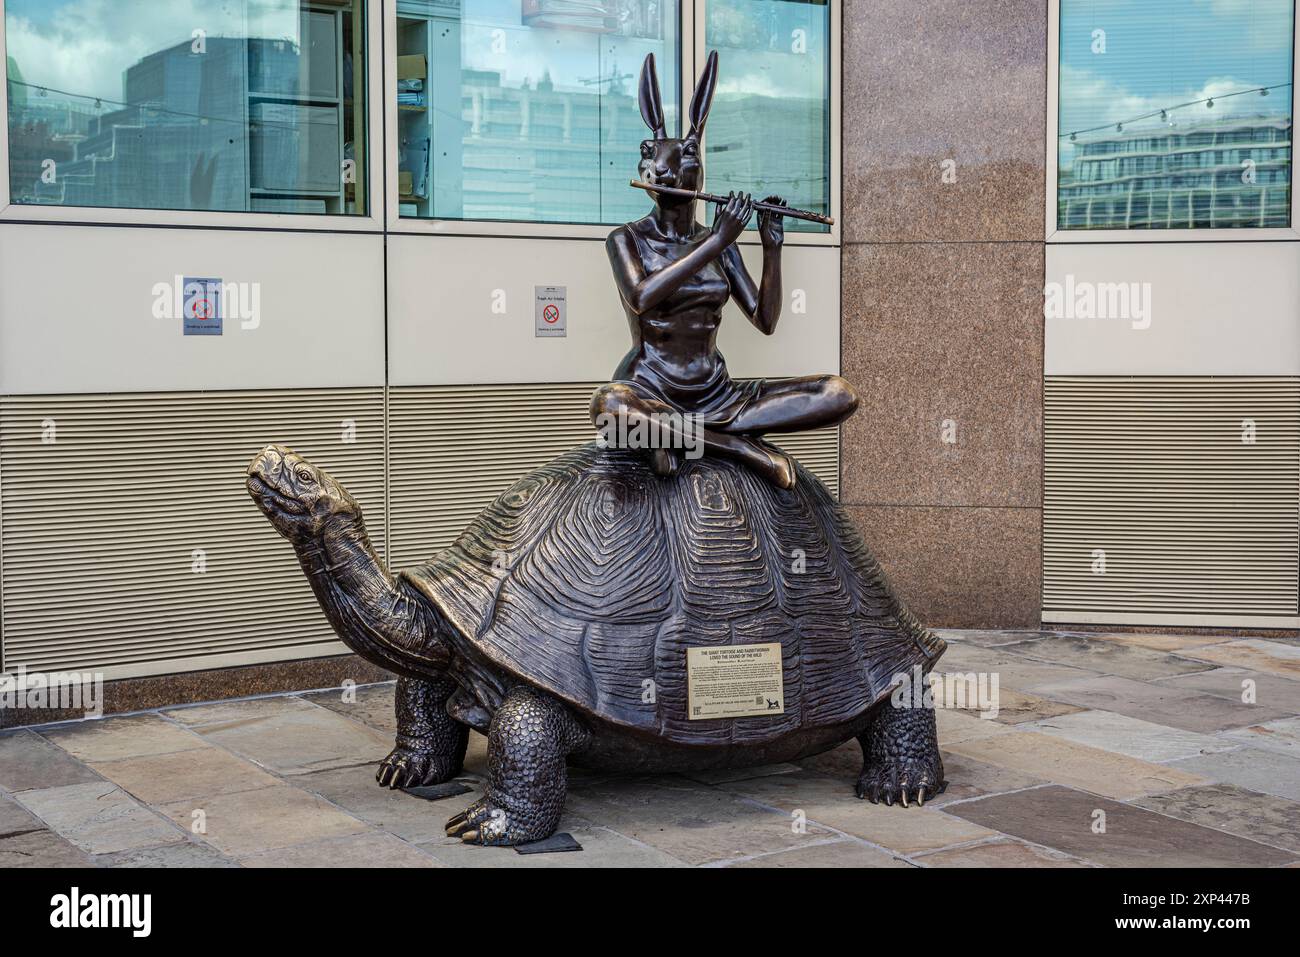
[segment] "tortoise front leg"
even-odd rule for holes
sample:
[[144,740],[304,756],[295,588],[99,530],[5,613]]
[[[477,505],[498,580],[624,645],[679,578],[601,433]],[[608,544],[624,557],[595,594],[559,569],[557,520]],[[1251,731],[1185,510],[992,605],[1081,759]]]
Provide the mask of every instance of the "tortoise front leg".
[[494,716],[489,731],[488,757],[489,773],[486,795],[446,823],[447,836],[459,836],[466,843],[490,845],[515,845],[543,839],[553,834],[560,820],[567,788],[566,757],[589,741],[589,734],[568,708],[559,701],[530,687],[520,685],[511,690]]
[[397,679],[395,698],[398,731],[395,748],[380,764],[376,774],[378,784],[392,788],[425,786],[445,782],[461,772],[467,744],[469,728],[451,718],[447,711],[447,701],[458,687],[450,677],[440,676],[426,680],[403,677]]

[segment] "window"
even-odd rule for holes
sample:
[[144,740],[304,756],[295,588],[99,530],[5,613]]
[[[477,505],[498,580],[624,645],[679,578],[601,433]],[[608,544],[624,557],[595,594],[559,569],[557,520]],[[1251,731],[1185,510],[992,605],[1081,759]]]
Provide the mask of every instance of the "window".
[[676,126],[679,100],[679,7],[675,0],[605,0],[581,4],[566,0],[462,0],[458,5],[421,0],[397,0],[397,113],[399,210],[402,216],[453,219],[614,224],[645,215],[646,195],[627,186],[636,173],[640,143],[647,135],[637,104],[637,81],[644,55],[654,52],[670,131]]
[[1140,229],[1290,227],[1294,1],[1284,0],[1060,0],[1057,225],[1059,229]]
[[87,3],[80,0],[7,0],[5,12],[11,203],[67,206],[313,214],[366,214],[366,160],[364,0],[248,0],[234,4],[220,0],[116,0],[112,3]]
[[[782,196],[791,206],[830,215],[830,8],[826,0],[706,0],[706,47],[720,51],[720,81],[705,132],[706,188],[712,192],[747,191],[759,199],[771,194]],[[783,220],[787,231],[829,232],[828,226],[789,218]]]

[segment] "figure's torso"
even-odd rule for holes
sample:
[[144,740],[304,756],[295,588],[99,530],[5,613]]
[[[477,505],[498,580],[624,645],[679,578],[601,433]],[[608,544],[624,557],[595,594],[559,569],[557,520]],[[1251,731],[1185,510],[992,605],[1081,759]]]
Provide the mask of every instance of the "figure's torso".
[[[716,337],[723,309],[730,295],[729,284],[716,258],[691,276],[663,302],[639,315],[627,312],[634,345],[615,373],[615,379],[649,379],[665,391],[704,386],[726,370],[716,346]],[[652,275],[691,254],[711,233],[699,225],[690,239],[683,242],[668,241],[657,232],[651,219],[647,218],[624,226],[638,252],[646,276]]]

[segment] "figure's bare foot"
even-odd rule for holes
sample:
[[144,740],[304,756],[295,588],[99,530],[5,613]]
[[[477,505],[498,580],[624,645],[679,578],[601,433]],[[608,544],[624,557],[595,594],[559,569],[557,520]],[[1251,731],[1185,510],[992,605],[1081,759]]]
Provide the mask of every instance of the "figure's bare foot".
[[681,466],[681,458],[671,450],[666,448],[657,448],[652,451],[651,458],[652,470],[661,477],[671,477],[677,474]]
[[768,468],[760,470],[769,481],[783,489],[793,489],[796,484],[796,471],[794,461],[789,455],[763,441],[757,443],[769,462]]

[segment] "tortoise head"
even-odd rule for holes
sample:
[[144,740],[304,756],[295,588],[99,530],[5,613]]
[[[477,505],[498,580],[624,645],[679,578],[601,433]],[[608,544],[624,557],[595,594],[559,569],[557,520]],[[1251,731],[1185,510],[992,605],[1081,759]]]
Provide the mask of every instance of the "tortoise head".
[[339,519],[361,521],[361,510],[354,498],[336,481],[323,470],[313,465],[286,447],[271,444],[255,456],[247,469],[247,487],[250,495],[278,531],[295,544],[320,536],[329,522]]

